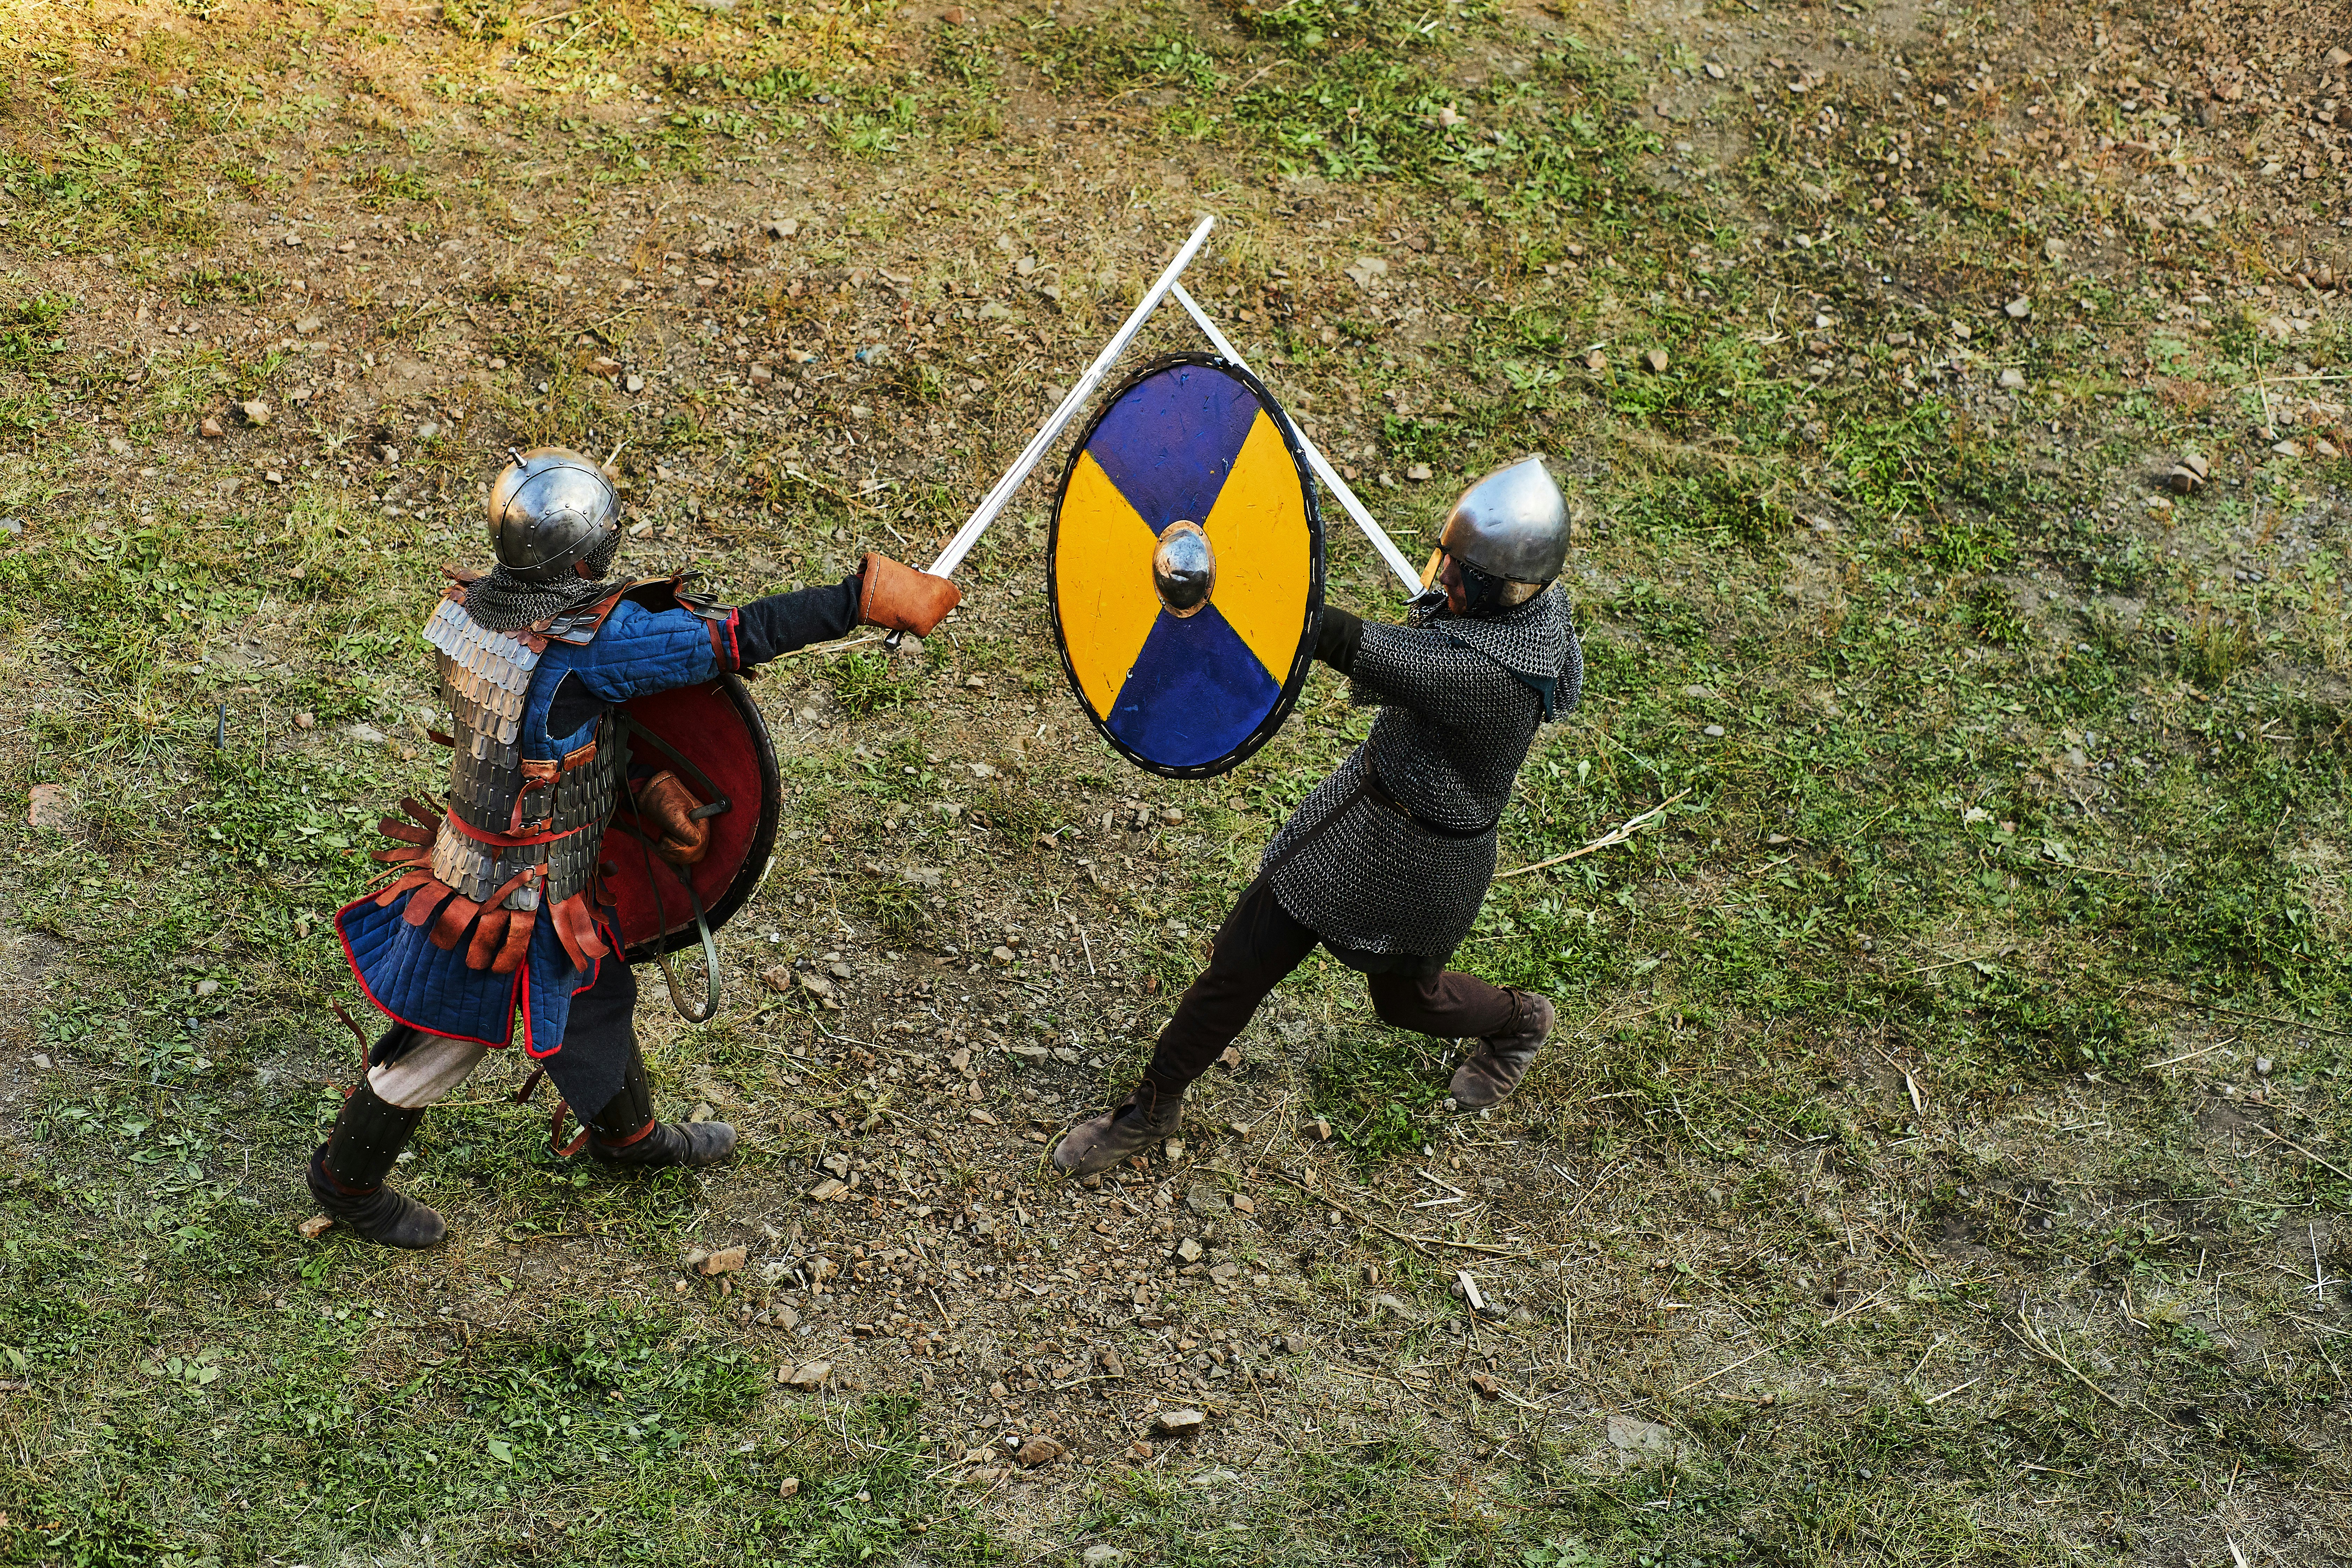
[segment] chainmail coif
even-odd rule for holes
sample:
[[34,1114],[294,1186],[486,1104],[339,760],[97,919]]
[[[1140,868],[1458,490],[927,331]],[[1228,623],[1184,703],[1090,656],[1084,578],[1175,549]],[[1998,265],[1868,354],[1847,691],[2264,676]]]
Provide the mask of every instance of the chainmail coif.
[[[1565,598],[1557,586],[1504,614],[1471,620],[1443,618],[1423,626],[1367,626],[1352,669],[1351,701],[1381,710],[1368,738],[1302,805],[1267,846],[1266,864],[1336,813],[1346,810],[1279,867],[1272,882],[1281,907],[1328,942],[1370,953],[1443,961],[1469,931],[1494,874],[1497,824],[1537,730],[1549,715],[1533,681],[1551,680],[1554,714],[1573,710],[1580,695],[1583,662]],[[1422,821],[1471,836],[1445,837],[1357,793],[1369,769],[1391,796]]]
[[551,583],[530,582],[513,574],[502,564],[465,586],[464,606],[469,617],[488,631],[516,631],[570,610],[597,602],[614,593],[614,585],[604,581],[617,554],[622,536],[616,528],[584,560],[593,578],[568,575]]

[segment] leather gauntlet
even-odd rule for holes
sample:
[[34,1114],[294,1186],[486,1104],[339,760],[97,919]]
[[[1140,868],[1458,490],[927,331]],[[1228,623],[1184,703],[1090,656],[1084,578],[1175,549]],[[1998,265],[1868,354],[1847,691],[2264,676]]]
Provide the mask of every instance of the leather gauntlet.
[[677,774],[664,770],[635,793],[635,800],[638,814],[663,835],[655,847],[656,853],[673,866],[687,866],[698,862],[707,854],[709,841],[709,824],[690,816],[699,804]]
[[864,557],[858,611],[860,623],[926,637],[960,601],[961,593],[952,582],[908,567],[879,553],[870,552]]

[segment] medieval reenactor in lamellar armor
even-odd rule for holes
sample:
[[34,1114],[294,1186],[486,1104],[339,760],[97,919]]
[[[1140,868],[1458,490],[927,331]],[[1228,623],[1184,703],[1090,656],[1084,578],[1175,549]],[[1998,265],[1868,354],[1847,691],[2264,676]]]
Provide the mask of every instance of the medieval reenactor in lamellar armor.
[[1257,877],[1214,934],[1208,968],[1181,996],[1139,1081],[1120,1106],[1073,1127],[1055,1146],[1055,1164],[1074,1176],[1106,1171],[1177,1131],[1182,1094],[1242,1031],[1262,999],[1319,943],[1365,977],[1378,1016],[1391,1026],[1473,1042],[1451,1080],[1453,1101],[1463,1110],[1487,1109],[1515,1091],[1555,1020],[1548,999],[1448,969],[1448,960],[1475,921],[1495,872],[1499,819],[1538,727],[1577,706],[1583,662],[1564,595],[1554,585],[1570,542],[1565,501],[1540,458],[1531,458],[1482,479],[1457,500],[1441,531],[1442,572],[1404,626],[1370,625],[1329,605],[1322,609],[1315,655],[1350,680],[1352,702],[1379,710],[1368,738],[1297,809],[1266,847]]
[[606,825],[624,795],[672,865],[690,865],[706,850],[709,829],[677,775],[626,763],[614,708],[654,692],[710,681],[866,625],[927,636],[961,597],[953,584],[872,553],[844,581],[727,607],[685,591],[683,577],[620,581],[610,577],[622,537],[618,495],[593,458],[551,447],[519,456],[490,489],[488,520],[497,563],[486,575],[461,574],[433,606],[422,632],[436,657],[441,694],[455,721],[446,809],[404,802],[413,822],[386,819],[395,880],[340,911],[336,922],[361,987],[394,1022],[368,1053],[369,1069],[309,1164],[309,1187],[327,1214],[371,1240],[404,1248],[433,1246],[446,1231],[440,1215],[384,1184],[428,1107],[461,1084],[490,1050],[517,1043],[583,1119],[589,1152],[609,1165],[638,1168],[712,1163],[732,1152],[736,1134],[725,1122],[659,1122],[633,1022],[637,988],[599,879]]

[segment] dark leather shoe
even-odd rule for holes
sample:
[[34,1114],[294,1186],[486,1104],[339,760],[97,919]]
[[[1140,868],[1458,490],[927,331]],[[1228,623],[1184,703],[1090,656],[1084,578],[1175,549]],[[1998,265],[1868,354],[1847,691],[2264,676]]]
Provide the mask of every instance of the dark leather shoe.
[[588,1147],[593,1158],[614,1167],[651,1169],[677,1166],[706,1166],[727,1160],[736,1149],[737,1136],[732,1125],[721,1121],[703,1121],[680,1124],[655,1122],[639,1137],[623,1143],[610,1144],[592,1132]]
[[1056,1144],[1052,1156],[1054,1165],[1073,1178],[1103,1173],[1148,1150],[1158,1142],[1177,1135],[1181,1125],[1182,1093],[1165,1093],[1148,1081],[1139,1084],[1121,1106],[1073,1126]]
[[446,1224],[435,1210],[383,1184],[362,1193],[346,1192],[328,1177],[315,1156],[308,1170],[308,1186],[323,1212],[367,1241],[396,1248],[423,1250],[439,1245],[446,1236]]
[[1549,999],[1530,992],[1512,991],[1518,1006],[1511,1023],[1501,1033],[1475,1042],[1452,1077],[1450,1091],[1458,1109],[1475,1111],[1498,1104],[1516,1090],[1555,1023],[1555,1010]]

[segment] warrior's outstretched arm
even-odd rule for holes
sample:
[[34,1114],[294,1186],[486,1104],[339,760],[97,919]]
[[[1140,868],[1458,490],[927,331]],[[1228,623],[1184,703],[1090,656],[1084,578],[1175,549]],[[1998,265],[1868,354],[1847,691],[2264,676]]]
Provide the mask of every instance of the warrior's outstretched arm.
[[647,610],[625,601],[616,607],[599,636],[569,660],[572,667],[552,699],[549,715],[551,734],[570,736],[596,718],[596,703],[619,704],[648,693],[707,680],[716,675],[754,667],[811,645],[841,637],[861,623],[928,634],[961,598],[953,584],[870,553],[858,572],[834,584],[767,596],[730,611]]
[[1353,614],[1326,605],[1318,628],[1316,655],[1376,700],[1407,708],[1439,724],[1460,723],[1480,710],[1480,705],[1511,690],[1516,683],[1501,667],[1480,659],[1465,668],[1461,660],[1452,657],[1459,648],[1441,633],[1428,628],[1367,624]]
[[837,584],[767,596],[740,606],[738,637],[743,668],[757,666],[810,645],[844,637],[857,625],[863,572],[849,575]]
[[748,668],[814,643],[838,638],[860,623],[927,637],[961,598],[961,592],[946,579],[916,571],[878,553],[867,553],[859,571],[831,588],[807,589],[753,601],[740,611],[741,664]]

